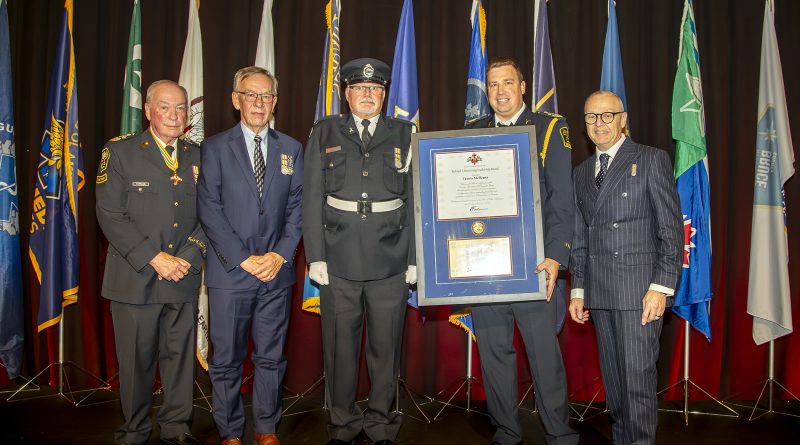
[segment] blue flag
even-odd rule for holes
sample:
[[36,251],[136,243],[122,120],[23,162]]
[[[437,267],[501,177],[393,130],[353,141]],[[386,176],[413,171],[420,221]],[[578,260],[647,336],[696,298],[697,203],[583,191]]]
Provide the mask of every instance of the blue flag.
[[15,160],[15,148],[10,47],[7,5],[6,0],[0,0],[0,359],[5,367],[9,378],[14,380],[19,374],[24,341],[23,324],[23,307],[21,277],[21,262],[19,236],[19,220]]
[[418,89],[416,62],[416,51],[413,6],[412,0],[405,0],[398,29],[392,68],[391,83],[387,105],[387,114],[396,118],[410,121],[419,126],[419,112]]
[[[413,5],[413,0],[404,0],[396,41],[391,77],[392,81],[389,92],[387,106],[387,114],[399,119],[411,121],[419,128],[419,115],[418,84],[416,64],[416,50]],[[418,309],[418,300],[416,291],[409,290],[408,305]]]
[[[325,8],[326,24],[326,33],[320,80],[315,113],[315,121],[326,116],[340,113],[341,107],[340,72],[340,51],[339,22],[341,7],[341,0],[329,0]],[[304,282],[302,309],[314,313],[320,314],[320,290],[310,279],[306,270]]]
[[709,192],[703,99],[696,30],[691,0],[685,0],[679,45],[679,52],[672,99],[672,136],[676,143],[675,160],[676,183],[681,203],[684,225],[684,248],[683,267],[672,310],[705,335],[710,342],[711,336],[708,307],[712,296],[711,285],[711,242],[709,208]]
[[[618,32],[616,12],[613,0],[608,0],[608,21],[605,39],[601,78],[600,89],[613,92],[622,100],[625,111],[628,111],[628,107],[625,90],[622,60]],[[630,129],[630,115],[627,121],[626,128]]]
[[536,6],[536,18],[535,20],[533,88],[533,106],[534,111],[544,111],[554,113],[558,112],[556,89],[551,48],[549,36],[549,30],[546,0],[535,0]]
[[470,56],[468,72],[466,104],[465,111],[465,124],[480,119],[489,115],[491,111],[488,102],[486,90],[486,72],[488,61],[485,38],[486,28],[486,20],[485,11],[480,0],[473,0],[471,19],[472,23],[472,30],[470,46]]
[[79,133],[78,110],[78,95],[72,34],[73,0],[66,0],[53,68],[44,125],[33,203],[29,253],[31,262],[40,284],[40,299],[37,323],[39,332],[60,322],[63,307],[77,302],[79,278],[78,209],[78,192],[83,187],[84,179]]
[[[488,64],[488,58],[485,44],[486,22],[485,11],[480,0],[473,0],[471,19],[472,23],[472,32],[469,68],[468,72],[467,93],[465,115],[465,124],[487,116],[491,113],[486,92],[486,72]],[[457,310],[450,315],[448,319],[449,323],[460,327],[466,331],[471,337],[475,341],[471,311],[471,306]]]

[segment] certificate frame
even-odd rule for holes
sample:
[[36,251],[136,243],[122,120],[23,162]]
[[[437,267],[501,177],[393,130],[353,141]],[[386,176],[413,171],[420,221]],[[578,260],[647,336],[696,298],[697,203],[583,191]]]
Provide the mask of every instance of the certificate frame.
[[419,305],[470,304],[541,300],[546,299],[546,280],[544,272],[536,274],[536,266],[544,260],[543,227],[539,181],[540,176],[535,126],[530,126],[509,127],[412,133],[413,181],[416,261],[418,274],[417,291]]

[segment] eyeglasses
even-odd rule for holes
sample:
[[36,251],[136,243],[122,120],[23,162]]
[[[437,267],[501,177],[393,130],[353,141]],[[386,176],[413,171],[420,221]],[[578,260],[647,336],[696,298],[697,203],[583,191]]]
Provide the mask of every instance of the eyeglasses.
[[375,85],[366,86],[360,85],[352,85],[347,87],[357,93],[365,92],[369,92],[371,94],[377,92],[381,92],[385,89],[383,86]]
[[610,124],[615,119],[616,115],[621,114],[626,112],[624,111],[620,111],[616,112],[592,113],[585,113],[584,118],[586,123],[592,125],[596,123],[598,118],[599,117],[604,124]]
[[277,95],[276,93],[263,93],[261,94],[249,91],[241,92],[243,91],[237,91],[235,92],[243,96],[244,96],[245,101],[249,103],[254,103],[259,98],[263,103],[268,104],[272,103]]

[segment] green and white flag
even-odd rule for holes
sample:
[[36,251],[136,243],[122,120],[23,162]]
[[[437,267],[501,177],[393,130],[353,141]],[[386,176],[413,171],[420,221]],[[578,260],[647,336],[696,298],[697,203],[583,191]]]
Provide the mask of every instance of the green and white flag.
[[131,23],[123,92],[123,100],[120,129],[120,134],[127,134],[142,131],[142,108],[143,104],[142,89],[142,58],[141,35],[141,13],[139,0],[133,0],[134,4]]
[[189,4],[188,31],[178,83],[185,88],[188,94],[189,108],[186,127],[184,131],[183,138],[199,145],[204,140],[204,109],[203,86],[203,60],[201,31],[199,17],[200,0],[191,0]]
[[748,296],[748,313],[753,316],[753,338],[756,344],[762,344],[793,332],[788,261],[788,250],[785,203],[783,185],[794,173],[794,156],[780,59],[774,25],[772,1],[767,1],[765,6],[760,69],[755,175]]
[[[260,28],[254,65],[264,68],[274,75],[276,74],[275,67],[275,60],[273,22],[271,8],[272,10],[273,0],[264,0]],[[275,117],[274,114],[270,122],[270,128],[275,128]]]

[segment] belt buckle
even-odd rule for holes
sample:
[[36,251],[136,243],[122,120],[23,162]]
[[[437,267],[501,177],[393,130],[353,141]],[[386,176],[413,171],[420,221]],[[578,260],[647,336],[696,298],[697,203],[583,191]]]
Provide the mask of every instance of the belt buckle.
[[365,215],[368,213],[372,213],[372,201],[360,200],[358,200],[357,213],[361,215]]

